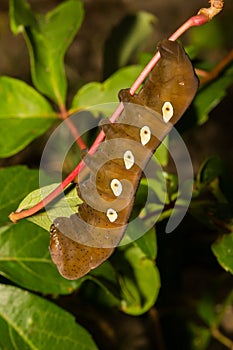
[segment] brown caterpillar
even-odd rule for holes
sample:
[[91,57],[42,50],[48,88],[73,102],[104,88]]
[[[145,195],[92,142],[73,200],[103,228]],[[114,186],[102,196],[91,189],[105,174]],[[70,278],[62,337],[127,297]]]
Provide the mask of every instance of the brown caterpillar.
[[[78,193],[84,202],[79,206],[77,214],[72,214],[70,218],[60,217],[55,220],[50,229],[50,254],[61,275],[68,279],[76,279],[81,277],[104,262],[113,252],[123,236],[133,207],[135,195],[143,170],[155,150],[174,124],[178,121],[189,105],[194,97],[198,87],[198,80],[195,74],[191,63],[183,48],[176,42],[165,40],[159,44],[158,49],[161,55],[160,60],[149,76],[139,94],[131,96],[128,89],[120,90],[119,97],[121,101],[126,102],[124,111],[114,125],[105,121],[101,125],[106,137],[100,148],[94,156],[87,156],[83,159],[91,171],[90,177],[78,186]],[[139,105],[145,106],[143,114]]]

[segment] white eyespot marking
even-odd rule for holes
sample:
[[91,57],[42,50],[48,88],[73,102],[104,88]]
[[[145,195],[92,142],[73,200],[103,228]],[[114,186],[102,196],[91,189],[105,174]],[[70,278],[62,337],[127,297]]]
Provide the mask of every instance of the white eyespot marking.
[[143,146],[147,144],[150,141],[151,137],[151,132],[149,127],[147,126],[143,126],[140,130],[140,136],[141,142]]
[[173,107],[171,103],[169,102],[165,102],[162,107],[162,113],[163,119],[165,123],[168,123],[169,121],[172,117],[174,113]]
[[129,150],[125,152],[124,155],[124,161],[125,167],[128,171],[134,164],[134,158],[133,153]]
[[111,223],[115,222],[118,217],[118,215],[116,211],[114,209],[110,208],[108,209],[107,210],[106,214],[110,222],[113,222]]
[[117,179],[113,179],[110,184],[110,186],[113,192],[116,197],[120,196],[122,192],[122,186],[121,182]]

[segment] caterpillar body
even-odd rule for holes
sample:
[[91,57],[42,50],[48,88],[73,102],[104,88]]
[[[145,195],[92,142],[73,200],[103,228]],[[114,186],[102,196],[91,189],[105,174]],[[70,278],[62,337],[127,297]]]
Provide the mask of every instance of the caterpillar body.
[[70,218],[60,217],[54,220],[50,230],[50,254],[61,275],[68,279],[76,279],[81,277],[104,262],[112,253],[123,237],[132,210],[137,189],[144,168],[156,149],[175,123],[179,120],[193,99],[198,87],[198,80],[195,74],[191,63],[183,48],[176,42],[165,40],[158,45],[161,58],[150,74],[143,87],[137,95],[131,96],[128,89],[120,90],[119,99],[126,104],[124,111],[115,123],[103,121],[101,127],[105,134],[105,140],[98,151],[92,156],[87,155],[83,160],[90,169],[90,177],[78,186],[78,193],[84,202],[79,206],[77,214],[72,214]]

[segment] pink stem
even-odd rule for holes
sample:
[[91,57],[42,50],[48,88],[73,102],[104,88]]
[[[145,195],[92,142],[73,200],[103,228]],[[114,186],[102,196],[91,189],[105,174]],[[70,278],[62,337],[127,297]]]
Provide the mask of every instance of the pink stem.
[[[34,214],[45,206],[58,196],[75,178],[84,167],[84,163],[82,160],[76,167],[58,187],[54,190],[40,202],[31,208],[20,212],[12,212],[9,216],[12,222],[16,223],[20,219],[30,216]],[[208,17],[204,15],[200,14],[192,17],[187,20],[177,31],[170,36],[169,40],[176,40],[185,32],[190,28],[194,26],[200,26],[208,22]],[[143,82],[149,73],[153,68],[160,58],[160,54],[157,52],[136,80],[130,89],[130,93],[133,95],[135,92]],[[103,140],[105,135],[104,135],[103,131],[101,131],[90,149],[88,153],[93,155]],[[123,110],[123,105],[121,102],[110,119],[113,123]],[[83,147],[86,148],[84,144],[81,144],[80,148],[83,149]]]
[[74,137],[74,139],[76,142],[78,146],[81,150],[87,149],[87,147],[85,143],[83,141],[77,129],[73,124],[68,117],[69,117],[68,113],[65,107],[66,106],[62,106],[64,105],[60,106],[61,115],[61,119],[65,121],[67,125],[70,130],[70,131]]
[[70,120],[68,117],[66,120],[65,118],[65,121],[70,130],[74,137],[74,140],[76,140],[76,142],[80,150],[84,150],[88,148],[87,146],[82,139],[77,129]]
[[[175,41],[176,40],[185,32],[190,28],[196,26],[200,26],[208,22],[208,18],[206,16],[202,15],[197,15],[190,18],[180,27],[179,27],[177,31],[172,34],[169,38],[169,40]],[[151,60],[140,74],[130,89],[130,93],[132,96],[143,82],[150,72],[154,67],[159,60],[160,58],[160,54],[158,51]]]

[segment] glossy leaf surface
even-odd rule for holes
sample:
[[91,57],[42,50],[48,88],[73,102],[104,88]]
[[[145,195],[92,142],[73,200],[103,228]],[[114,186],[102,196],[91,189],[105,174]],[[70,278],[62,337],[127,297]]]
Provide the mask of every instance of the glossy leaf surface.
[[57,349],[70,350],[96,350],[97,348],[89,333],[76,323],[74,317],[54,304],[43,299],[26,291],[23,291],[15,287],[10,286],[0,285],[0,327],[1,331],[0,348],[10,350],[16,349],[25,350],[33,350],[37,349],[44,350],[50,349],[53,350]]
[[45,98],[30,86],[22,81],[8,77],[0,77],[0,106],[1,104],[0,115],[1,134],[0,143],[0,158],[12,156],[17,153],[25,147],[32,141],[45,132],[56,120],[56,115],[52,108]]
[[68,294],[70,293],[79,286],[81,281],[75,281],[71,282],[66,280],[60,276],[50,258],[48,249],[49,239],[49,233],[37,226],[26,221],[22,221],[16,225],[12,224],[9,226],[2,227],[0,231],[0,274],[17,284],[25,288],[38,292],[49,294]]
[[27,3],[23,0],[10,0],[11,27],[15,34],[23,32],[25,36],[29,51],[31,63],[31,72],[34,85],[39,91],[47,96],[60,106],[65,104],[67,84],[65,73],[64,62],[63,62],[66,51],[78,30],[82,22],[83,16],[83,9],[82,2],[78,0],[71,0],[64,2],[48,13],[44,16],[34,14]]

